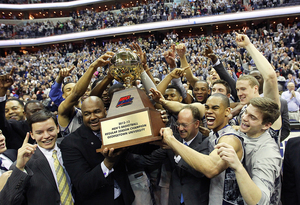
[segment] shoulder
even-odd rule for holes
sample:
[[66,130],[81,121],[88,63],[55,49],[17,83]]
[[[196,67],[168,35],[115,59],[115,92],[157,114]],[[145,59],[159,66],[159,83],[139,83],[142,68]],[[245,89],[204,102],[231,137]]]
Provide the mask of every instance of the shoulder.
[[295,146],[298,150],[300,143],[300,137],[293,137],[295,138],[290,138],[287,143],[286,145],[286,149],[288,149],[295,148]]

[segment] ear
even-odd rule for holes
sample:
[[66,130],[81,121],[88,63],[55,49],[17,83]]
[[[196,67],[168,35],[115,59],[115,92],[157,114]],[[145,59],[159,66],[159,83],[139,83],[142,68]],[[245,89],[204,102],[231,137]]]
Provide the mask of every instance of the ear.
[[231,94],[229,93],[228,93],[227,96],[229,99]]
[[31,131],[30,130],[30,135],[33,140],[35,140],[35,139]]
[[179,98],[179,102],[181,103],[183,99],[181,95]]
[[265,124],[264,124],[262,128],[263,131],[264,129],[264,131],[268,129],[273,125],[271,124],[273,123],[269,122]]
[[259,86],[255,85],[254,88],[257,93],[259,89]]
[[231,108],[229,107],[228,106],[225,110],[225,115],[226,117],[230,115],[229,114],[231,113]]
[[208,89],[208,93],[210,96],[211,92],[211,89]]
[[200,125],[200,121],[198,119],[195,123],[195,126],[198,128]]
[[57,135],[60,131],[59,125],[58,124],[57,127]]

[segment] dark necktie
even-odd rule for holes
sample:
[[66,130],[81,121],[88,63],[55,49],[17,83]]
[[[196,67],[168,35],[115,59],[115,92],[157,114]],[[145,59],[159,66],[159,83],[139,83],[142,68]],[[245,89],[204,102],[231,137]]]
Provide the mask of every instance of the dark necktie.
[[3,166],[2,163],[2,159],[4,159],[0,157],[0,169],[4,171],[8,171],[8,169]]

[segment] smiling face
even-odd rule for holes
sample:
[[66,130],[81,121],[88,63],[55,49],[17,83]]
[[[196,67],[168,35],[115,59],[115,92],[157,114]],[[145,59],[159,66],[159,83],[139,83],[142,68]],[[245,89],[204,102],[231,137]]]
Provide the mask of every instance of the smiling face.
[[186,141],[188,141],[194,138],[198,132],[199,122],[198,120],[195,121],[194,117],[193,119],[192,111],[189,109],[184,109],[179,112],[178,117],[177,123],[181,125],[179,126],[177,126],[178,132],[179,130],[180,137]]
[[236,86],[237,94],[241,103],[242,104],[244,105],[249,103],[252,98],[257,97],[258,93],[258,86],[254,85],[256,86],[251,87],[251,86],[248,80],[239,80],[236,82]]
[[242,116],[242,121],[240,127],[240,131],[247,134],[248,137],[255,138],[261,135],[264,131],[268,129],[271,125],[270,123],[264,125],[262,124],[263,118],[262,114],[259,109],[250,104],[246,109]]
[[54,148],[57,137],[58,132],[59,134],[59,129],[58,124],[57,126],[52,118],[50,118],[45,121],[40,122],[36,122],[31,125],[32,130],[30,133],[32,138],[36,140],[37,144],[41,147],[49,150]]
[[14,100],[9,100],[11,101],[7,101],[5,105],[5,116],[7,120],[14,119],[18,121],[20,120],[24,120],[24,108],[18,101]]
[[230,114],[230,109],[228,106],[224,105],[222,98],[217,96],[210,96],[207,101],[205,105],[205,117],[207,121],[207,127],[215,132],[219,131],[221,129],[227,124],[228,120],[226,117]]
[[207,98],[210,93],[210,91],[206,82],[198,81],[197,83],[196,81],[193,91],[194,97],[196,98],[197,102],[204,103],[206,102]]
[[95,132],[100,130],[100,119],[107,117],[106,116],[106,111],[103,103],[100,98],[94,96],[90,96],[92,97],[88,97],[82,104],[82,108],[83,120],[84,125],[89,128],[93,131],[95,131]]

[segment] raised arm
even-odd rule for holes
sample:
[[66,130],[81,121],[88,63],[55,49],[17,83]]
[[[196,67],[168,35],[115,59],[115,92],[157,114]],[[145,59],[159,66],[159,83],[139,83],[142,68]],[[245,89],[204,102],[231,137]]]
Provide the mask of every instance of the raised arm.
[[235,81],[225,69],[222,63],[217,57],[214,53],[212,49],[209,45],[206,45],[206,48],[204,52],[204,56],[210,59],[211,59],[213,66],[216,71],[221,79],[226,81],[229,85],[231,89],[231,93],[235,100],[236,101],[238,101],[238,98],[236,90],[236,83]]
[[[185,104],[175,101],[170,101],[165,99],[162,94],[158,90],[150,89],[150,90],[152,93],[152,98],[156,103],[160,103],[165,109],[176,114],[187,104]],[[203,104],[199,103],[192,103],[193,106],[197,107],[200,113],[200,116],[203,117],[205,112],[205,108]]]
[[112,58],[111,57],[115,54],[112,52],[106,52],[105,54],[100,57],[94,62],[92,63],[84,74],[78,81],[73,89],[71,93],[60,105],[58,109],[58,119],[59,123],[62,127],[66,127],[69,123],[70,119],[70,117],[74,111],[74,105],[76,105],[81,96],[85,93],[87,89],[94,72],[95,72],[98,67],[101,67],[107,65],[110,61],[106,59]]
[[187,61],[186,56],[186,49],[185,44],[181,43],[175,47],[176,49],[176,51],[180,58],[181,66],[182,68],[186,68],[187,66],[186,72],[185,70],[187,80],[189,81],[192,87],[194,87],[195,83],[199,80],[198,79],[197,77],[193,75],[192,71]]
[[[236,41],[237,45],[246,49],[254,61],[256,65],[257,68],[263,77],[264,78],[264,82],[263,89],[264,97],[267,97],[273,100],[278,104],[279,108],[281,106],[278,88],[277,83],[277,77],[275,71],[272,67],[271,65],[261,52],[259,52],[251,42],[247,35],[239,34],[236,33]],[[278,130],[280,129],[282,124],[281,120],[281,116],[273,123],[272,127],[273,129]]]

